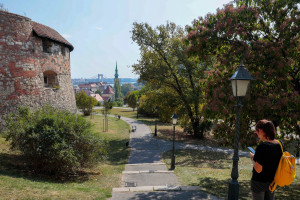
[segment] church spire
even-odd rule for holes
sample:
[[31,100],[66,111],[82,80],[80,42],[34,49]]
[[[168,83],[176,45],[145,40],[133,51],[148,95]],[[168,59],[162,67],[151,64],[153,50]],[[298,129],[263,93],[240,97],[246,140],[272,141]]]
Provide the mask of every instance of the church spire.
[[118,79],[118,75],[119,77],[118,72],[117,66],[117,62],[116,60],[116,64],[115,75],[115,79]]

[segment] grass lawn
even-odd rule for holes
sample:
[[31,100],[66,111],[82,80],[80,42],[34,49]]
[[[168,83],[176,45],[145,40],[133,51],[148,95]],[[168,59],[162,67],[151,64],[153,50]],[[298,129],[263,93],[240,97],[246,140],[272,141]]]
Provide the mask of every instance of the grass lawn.
[[[200,186],[201,189],[206,192],[222,198],[227,198],[228,190],[228,183],[231,178],[232,160],[232,155],[216,152],[210,152],[194,150],[176,150],[176,166],[175,173],[181,184],[187,186]],[[250,181],[252,173],[252,165],[250,159],[247,157],[240,157],[239,164],[239,176],[238,180],[240,185],[239,199],[251,199],[250,186]],[[276,199],[280,199],[296,200],[300,199],[300,178],[298,174],[291,186],[282,188],[277,187],[276,192]],[[163,154],[164,160],[170,168],[171,156],[171,150]],[[296,169],[299,175],[300,166],[296,164]]]
[[108,157],[106,161],[100,163],[92,169],[83,169],[75,176],[68,180],[62,180],[58,181],[46,176],[32,174],[30,171],[26,170],[25,164],[22,161],[22,157],[18,152],[9,150],[9,144],[0,136],[0,199],[73,199],[106,199],[107,197],[111,197],[112,189],[114,187],[119,187],[121,182],[121,176],[128,158],[128,148],[127,150],[125,144],[129,139],[129,125],[123,121],[115,118],[109,118],[109,132],[102,132],[103,129],[102,124],[103,116],[93,116],[93,118],[87,117],[86,119],[91,121],[94,125],[94,131],[105,137],[108,141]]
[[[183,128],[179,126],[176,126],[175,141],[193,144],[203,145],[205,146],[218,147],[217,142],[213,137],[212,135],[206,134],[204,140],[201,140],[193,138],[191,134],[184,133]],[[155,128],[155,119],[150,117],[146,117],[140,114],[139,113],[138,120],[136,110],[134,111],[131,109],[114,108],[110,110],[110,115],[120,115],[122,119],[122,117],[126,117],[130,118],[135,119],[149,126],[153,134],[154,134]],[[171,115],[170,118],[170,123],[167,123],[157,122],[157,138],[167,140],[172,140],[173,134],[173,127],[171,124]],[[102,114],[102,113],[101,109],[94,110],[98,113]]]
[[[109,114],[112,115],[121,115],[119,116],[124,117],[136,119],[137,115],[136,110],[134,111],[130,108],[126,109],[128,108],[113,108],[111,109]],[[101,114],[102,114],[102,109],[94,109],[95,112]]]

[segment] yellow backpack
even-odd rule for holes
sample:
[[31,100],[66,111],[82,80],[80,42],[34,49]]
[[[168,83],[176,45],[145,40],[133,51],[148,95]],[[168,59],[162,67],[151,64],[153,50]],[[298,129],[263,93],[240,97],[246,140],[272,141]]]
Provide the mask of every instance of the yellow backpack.
[[283,148],[281,142],[278,140],[277,140],[279,143],[281,147],[283,153],[278,166],[274,179],[274,181],[270,184],[269,189],[272,192],[276,189],[277,185],[281,187],[290,185],[293,181],[296,175],[295,161],[295,157],[288,152],[283,152]]

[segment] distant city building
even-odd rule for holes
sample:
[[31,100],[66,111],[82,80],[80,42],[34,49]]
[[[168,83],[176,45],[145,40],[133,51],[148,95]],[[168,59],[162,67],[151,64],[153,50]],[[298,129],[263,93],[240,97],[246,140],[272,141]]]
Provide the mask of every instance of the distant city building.
[[118,77],[119,75],[118,76],[117,62],[116,64],[115,75],[114,84],[115,100],[122,100],[120,99],[121,97],[121,87],[120,82]]
[[[77,79],[72,79],[73,86],[74,85],[75,85],[87,83],[94,83],[99,82],[98,80],[98,78],[75,78]],[[118,78],[120,82],[121,85],[125,83],[130,83],[134,84],[138,81],[137,80],[136,78]],[[99,81],[102,82],[106,84],[114,84],[114,79],[116,78],[104,78],[104,76],[102,81]]]
[[115,79],[119,79],[118,78],[119,74],[118,76],[117,62],[116,63],[115,75]]
[[76,79],[72,79],[75,94],[76,93],[80,91],[84,91],[87,95],[94,97],[98,101],[99,97],[95,94],[97,90],[101,91],[102,95],[101,96],[99,95],[102,99],[107,101],[109,99],[113,100],[111,101],[117,100],[121,100],[122,95],[121,91],[121,87],[122,83],[128,83],[132,84],[133,89],[137,88],[137,87],[133,85],[137,83],[137,79],[129,78],[119,78],[117,63],[116,61],[116,66],[115,71],[114,78],[104,78],[104,74],[97,74],[97,75],[93,77],[88,79],[84,78]]
[[91,94],[89,95],[97,100],[97,101],[102,103],[103,105],[104,99],[98,94]]
[[113,90],[112,86],[108,85],[108,87],[104,90],[102,94],[102,98],[106,101],[108,101],[108,99],[111,99],[111,101],[114,101],[115,97],[115,94]]
[[98,84],[94,84],[94,83],[92,84],[80,84],[78,85],[79,89],[79,91],[84,91],[87,95],[94,94],[99,88],[100,87],[96,85]]

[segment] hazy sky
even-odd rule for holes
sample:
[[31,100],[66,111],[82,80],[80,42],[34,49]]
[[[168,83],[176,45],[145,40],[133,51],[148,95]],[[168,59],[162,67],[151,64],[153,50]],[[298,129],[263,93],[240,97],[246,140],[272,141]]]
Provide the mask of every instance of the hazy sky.
[[35,21],[48,26],[56,30],[70,42],[75,47],[71,54],[71,74],[72,78],[89,78],[94,76],[99,73],[104,75],[104,77],[114,77],[114,72],[117,60],[120,78],[138,78],[133,72],[131,66],[140,58],[138,46],[131,40],[131,32],[133,22],[146,22],[153,26],[164,24],[168,21],[173,22],[181,26],[190,25],[192,21],[200,16],[204,17],[208,13],[215,13],[217,8],[221,8],[225,4],[230,2],[230,0],[0,0],[0,1],[9,12],[25,16]]

